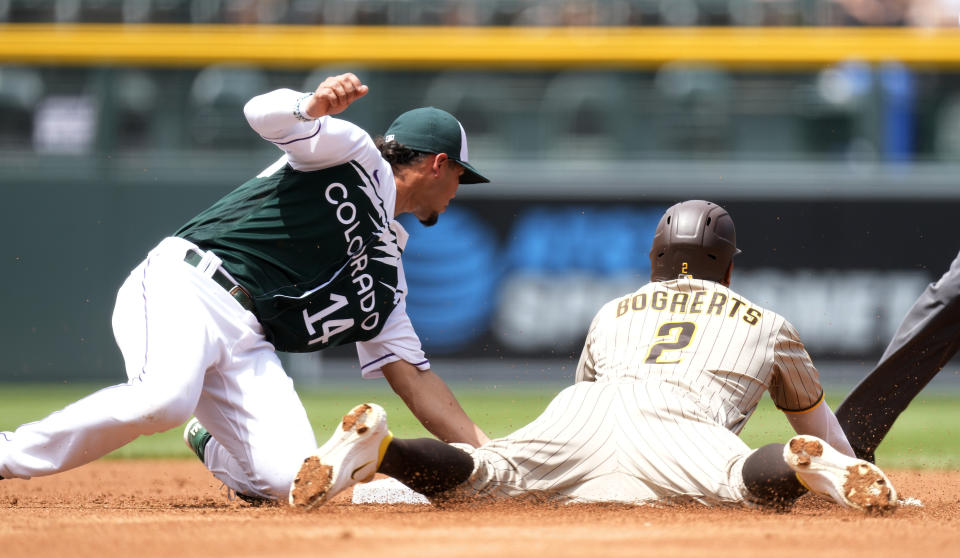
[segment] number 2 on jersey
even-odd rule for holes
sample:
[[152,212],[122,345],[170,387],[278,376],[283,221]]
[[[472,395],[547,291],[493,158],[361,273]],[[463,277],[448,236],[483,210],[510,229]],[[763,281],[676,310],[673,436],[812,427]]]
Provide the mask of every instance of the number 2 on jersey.
[[646,364],[671,364],[680,362],[679,358],[675,360],[660,360],[665,351],[673,351],[680,350],[688,346],[692,340],[696,330],[696,325],[691,322],[668,322],[659,326],[657,333],[658,338],[667,338],[652,345],[645,361]]

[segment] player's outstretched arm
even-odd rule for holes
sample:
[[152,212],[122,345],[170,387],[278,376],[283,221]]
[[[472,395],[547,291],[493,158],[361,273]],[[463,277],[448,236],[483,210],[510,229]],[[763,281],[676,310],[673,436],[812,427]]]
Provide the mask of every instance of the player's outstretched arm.
[[400,360],[382,366],[382,372],[394,391],[401,397],[412,412],[428,431],[444,442],[462,442],[478,447],[489,441],[487,435],[469,418],[444,381],[430,370],[422,371],[406,361]]
[[368,86],[364,85],[357,76],[351,73],[347,73],[326,78],[316,89],[311,97],[305,100],[302,106],[304,111],[309,118],[316,119],[323,116],[337,114],[343,111],[356,100],[367,94],[369,90]]

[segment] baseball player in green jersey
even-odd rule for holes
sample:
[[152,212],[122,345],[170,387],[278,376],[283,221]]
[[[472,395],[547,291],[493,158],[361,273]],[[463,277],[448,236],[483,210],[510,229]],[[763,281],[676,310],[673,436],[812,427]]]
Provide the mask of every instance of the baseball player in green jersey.
[[[834,415],[825,402],[817,371],[792,325],[777,313],[756,305],[729,288],[734,255],[738,253],[733,220],[719,205],[694,199],[670,207],[660,221],[651,247],[651,282],[602,306],[591,324],[576,373],[577,382],[556,396],[541,416],[520,430],[477,448],[461,444],[448,445],[431,439],[396,440],[388,433],[383,409],[371,403],[358,406],[346,416],[332,438],[304,463],[291,488],[290,504],[311,508],[379,470],[427,497],[528,497],[579,502],[615,502],[635,504],[693,500],[707,505],[734,504],[787,507],[808,488],[842,505],[865,510],[885,510],[895,505],[897,494],[880,468],[855,458]],[[771,444],[752,451],[738,436],[766,390],[798,434],[786,444]]]
[[313,351],[356,342],[363,378],[384,377],[428,430],[442,440],[478,446],[489,439],[468,417],[443,381],[433,373],[405,310],[406,283],[400,258],[408,235],[394,217],[411,212],[426,226],[435,223],[462,183],[488,182],[469,162],[466,134],[454,116],[429,106],[404,113],[376,140],[351,123],[333,117],[369,91],[355,75],[349,73],[325,79],[312,94],[282,89],[249,100],[244,111],[253,130],[285,152],[280,159],[166,238],[132,272],[119,290],[112,325],[126,365],[127,383],[101,390],[43,419],[0,434],[0,477],[26,478],[56,473],[87,463],[143,435],[169,430],[193,416],[184,438],[213,474],[239,495],[255,499],[284,500],[301,460],[316,449],[316,441],[305,411],[275,351]]

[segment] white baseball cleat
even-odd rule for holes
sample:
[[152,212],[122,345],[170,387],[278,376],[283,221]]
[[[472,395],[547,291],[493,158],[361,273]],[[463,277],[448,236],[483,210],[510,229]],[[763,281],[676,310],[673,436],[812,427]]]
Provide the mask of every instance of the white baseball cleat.
[[791,439],[784,447],[784,460],[796,472],[799,479],[808,489],[841,505],[868,512],[880,512],[894,509],[897,505],[897,494],[886,475],[877,467],[869,462],[844,455],[837,451],[820,439],[809,435],[799,435]]
[[345,415],[331,438],[322,446],[304,460],[290,488],[289,505],[309,509],[322,505],[344,490],[360,482],[367,482],[373,479],[377,469],[382,445],[387,441],[388,432],[385,409],[371,402],[356,406]]

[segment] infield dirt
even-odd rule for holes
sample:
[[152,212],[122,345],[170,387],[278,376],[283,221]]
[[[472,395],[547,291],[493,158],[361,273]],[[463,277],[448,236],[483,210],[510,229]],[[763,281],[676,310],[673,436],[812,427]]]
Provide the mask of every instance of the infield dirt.
[[887,471],[902,497],[921,499],[923,507],[908,506],[884,516],[867,516],[805,495],[790,513],[711,508],[689,505],[670,507],[487,505],[444,509],[414,505],[352,505],[347,493],[321,509],[305,512],[278,506],[252,507],[239,501],[229,501],[220,484],[196,461],[104,461],[59,475],[26,481],[0,480],[0,557],[184,557],[311,556],[390,557],[407,556],[449,558],[464,556],[530,557],[655,556],[663,557],[714,556],[760,557],[956,556],[960,545],[960,472]]

